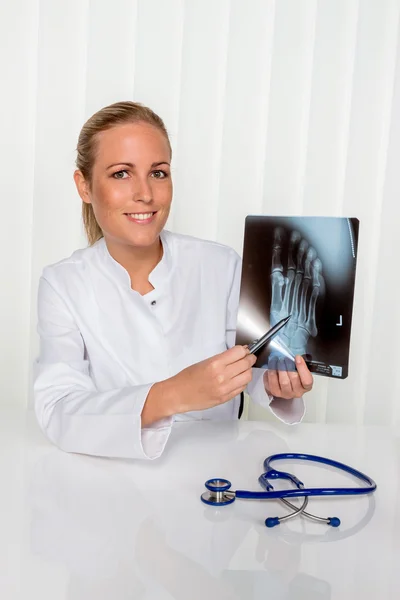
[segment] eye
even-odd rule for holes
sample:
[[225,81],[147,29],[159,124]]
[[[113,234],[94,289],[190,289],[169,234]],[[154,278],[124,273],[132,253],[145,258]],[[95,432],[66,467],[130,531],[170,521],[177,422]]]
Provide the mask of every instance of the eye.
[[113,178],[118,179],[124,179],[129,176],[126,170],[121,170],[119,171],[118,171],[113,174]]
[[157,170],[152,172],[152,177],[156,178],[157,179],[163,179],[167,177],[168,177],[168,175],[165,171],[161,170]]

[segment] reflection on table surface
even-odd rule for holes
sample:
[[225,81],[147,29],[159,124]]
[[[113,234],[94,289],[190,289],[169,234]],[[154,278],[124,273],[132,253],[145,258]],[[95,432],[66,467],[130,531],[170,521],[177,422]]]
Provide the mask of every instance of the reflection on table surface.
[[[3,478],[10,474],[9,501],[1,501],[6,543],[12,548],[9,568],[0,584],[1,596],[10,600],[30,598],[71,600],[198,599],[211,596],[226,599],[331,599],[396,597],[399,557],[399,526],[395,516],[399,498],[399,437],[386,430],[310,425],[290,429],[265,423],[237,422],[207,422],[183,423],[175,426],[165,453],[158,461],[143,462],[103,459],[63,453],[46,442],[30,417],[27,423],[18,422],[18,436],[7,435],[8,458],[0,463]],[[375,478],[378,484],[376,497],[329,499],[311,499],[312,512],[326,516],[340,516],[343,525],[337,530],[299,518],[268,531],[263,524],[266,517],[285,514],[285,508],[278,502],[238,500],[229,506],[215,509],[200,502],[205,480],[217,475],[232,480],[233,489],[257,489],[264,458],[271,453],[301,451],[328,456],[351,464]],[[287,467],[309,485],[350,484],[352,480],[327,468],[291,463]]]

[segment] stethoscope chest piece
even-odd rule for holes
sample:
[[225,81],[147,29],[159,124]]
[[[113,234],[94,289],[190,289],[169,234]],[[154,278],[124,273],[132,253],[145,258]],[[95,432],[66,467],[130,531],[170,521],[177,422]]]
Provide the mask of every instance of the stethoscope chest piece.
[[208,505],[219,506],[227,505],[233,503],[236,497],[235,492],[231,491],[230,492],[231,482],[225,479],[217,478],[206,480],[205,486],[208,490],[202,494],[201,497],[202,502]]

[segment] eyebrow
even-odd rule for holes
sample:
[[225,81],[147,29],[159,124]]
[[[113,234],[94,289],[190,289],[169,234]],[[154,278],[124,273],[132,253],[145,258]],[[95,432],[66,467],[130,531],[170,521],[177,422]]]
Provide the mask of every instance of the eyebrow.
[[[132,163],[128,162],[117,162],[119,163],[114,163],[108,166],[107,169],[109,169],[116,166],[127,166],[131,168],[133,168],[136,166]],[[171,165],[166,161],[160,161],[158,162],[152,163],[151,168],[154,168],[161,165],[165,164],[169,166]]]

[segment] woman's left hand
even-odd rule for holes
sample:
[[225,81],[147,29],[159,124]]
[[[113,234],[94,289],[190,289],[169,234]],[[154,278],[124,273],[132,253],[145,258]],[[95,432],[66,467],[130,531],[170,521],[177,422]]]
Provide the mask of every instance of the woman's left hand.
[[[267,370],[264,374],[264,385],[267,393],[277,398],[289,399],[302,397],[303,394],[311,390],[313,386],[313,377],[304,360],[301,356],[296,355],[296,370],[273,368]],[[284,361],[279,361],[280,365],[284,365]]]

